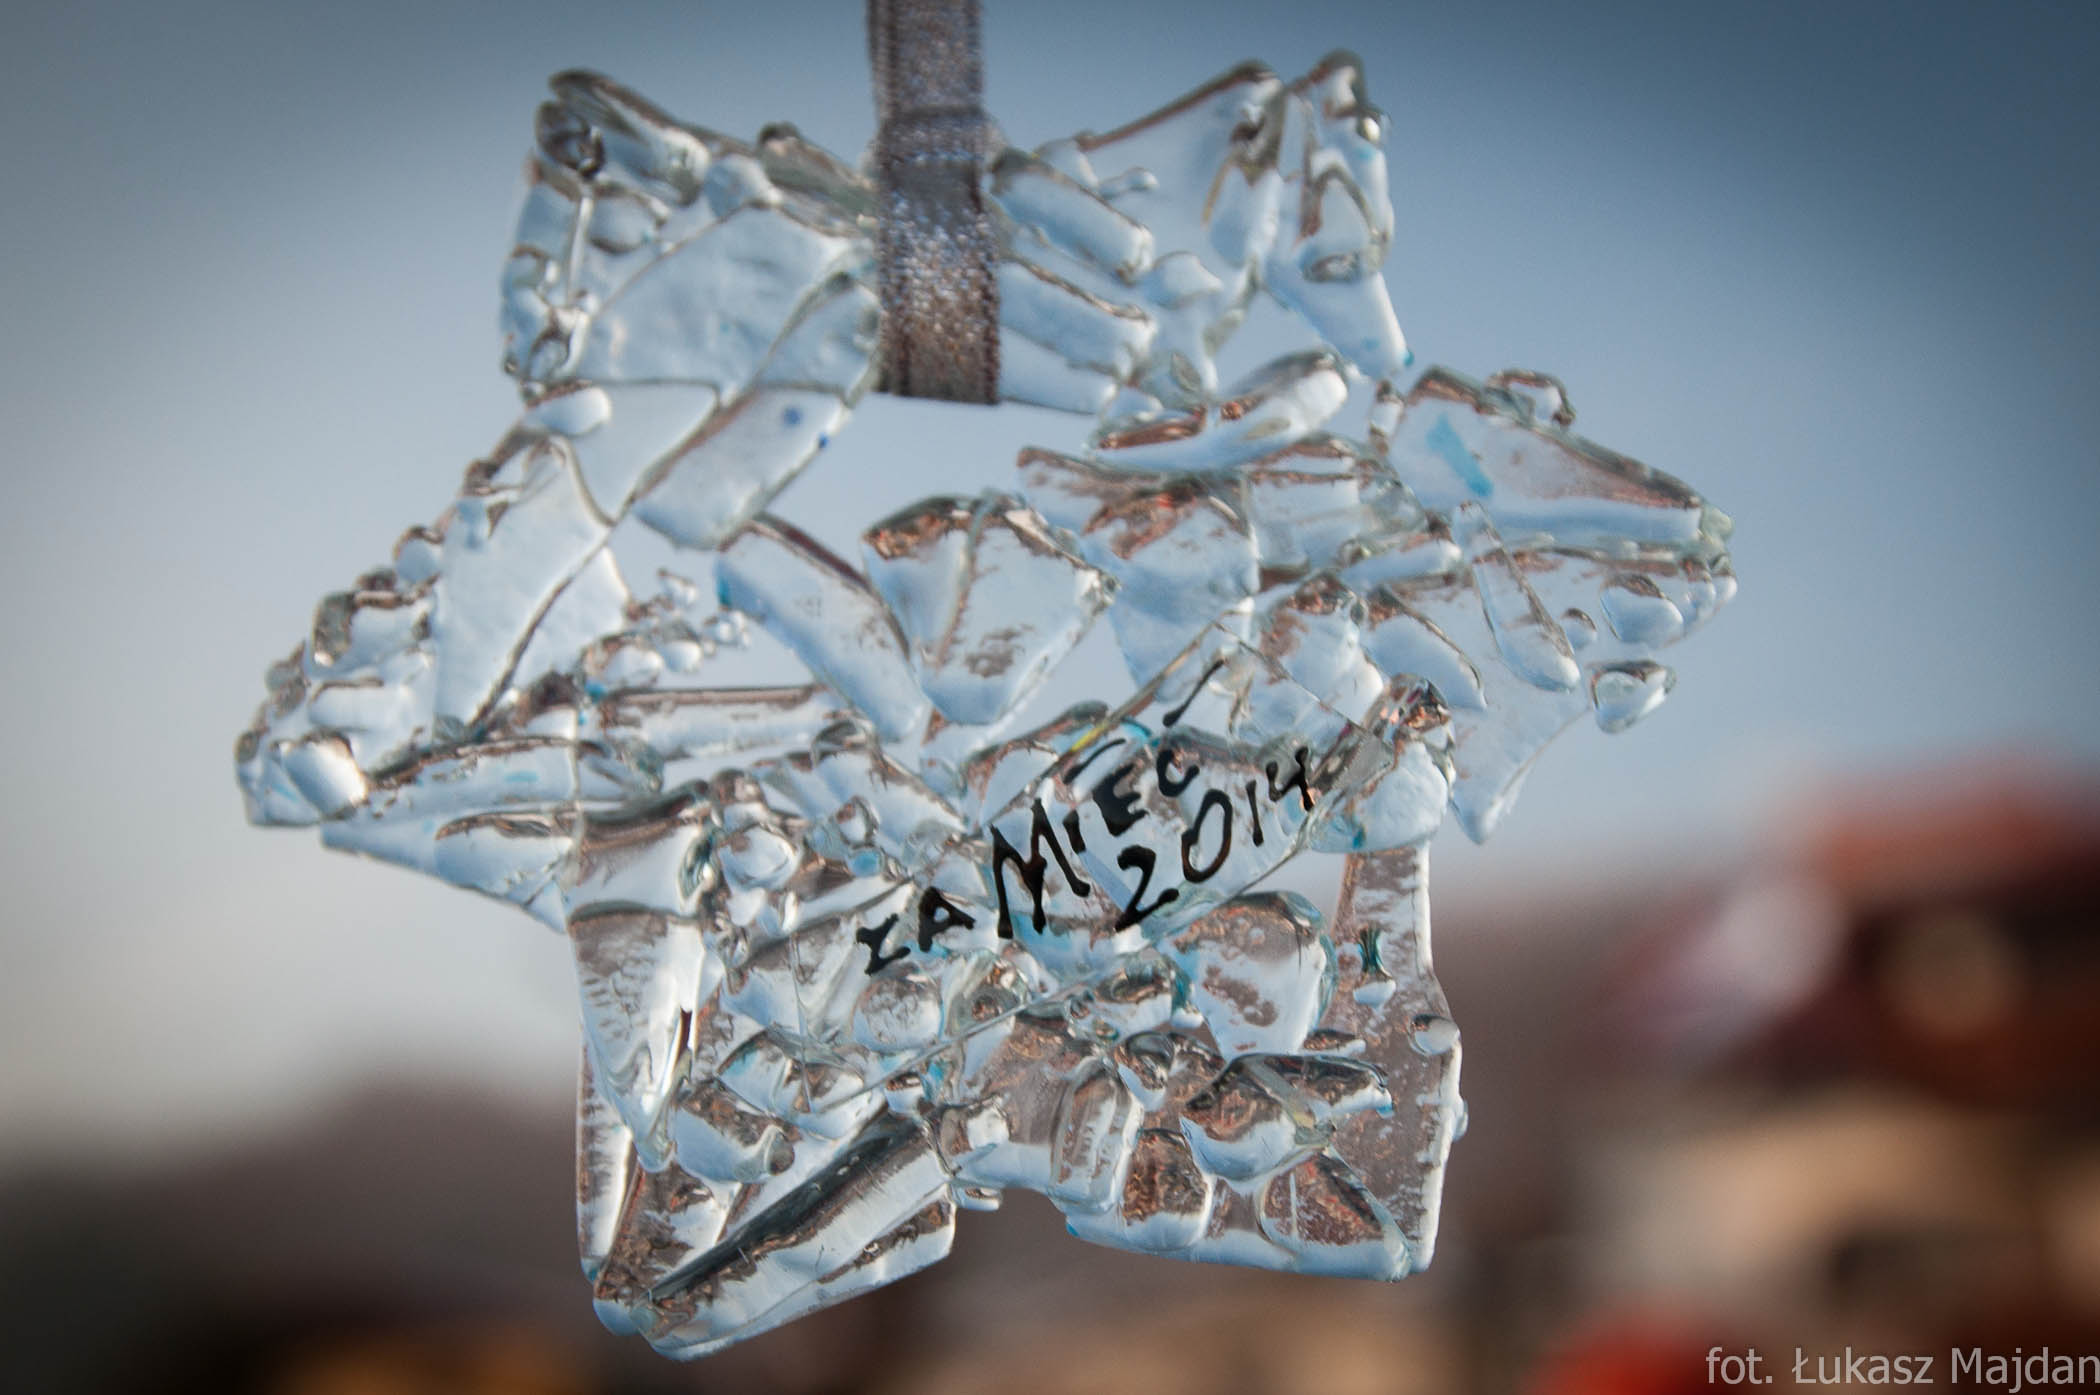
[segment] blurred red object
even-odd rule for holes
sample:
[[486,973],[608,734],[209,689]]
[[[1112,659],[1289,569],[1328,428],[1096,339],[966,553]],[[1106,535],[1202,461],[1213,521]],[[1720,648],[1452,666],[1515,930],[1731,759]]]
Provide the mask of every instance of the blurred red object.
[[1523,1388],[1530,1395],[1689,1395],[1693,1392],[1711,1395],[1706,1373],[1708,1353],[1715,1343],[1672,1323],[1621,1317],[1582,1333],[1544,1356]]
[[1965,1103],[2081,1114],[2100,1093],[2100,984],[2100,783],[1965,768],[1891,780],[1820,802],[1814,812],[1786,822],[1772,848],[1721,885],[1693,896],[1635,943],[1617,981],[1614,1007],[1633,1063],[1794,1085],[1859,1078],[1898,1082]]

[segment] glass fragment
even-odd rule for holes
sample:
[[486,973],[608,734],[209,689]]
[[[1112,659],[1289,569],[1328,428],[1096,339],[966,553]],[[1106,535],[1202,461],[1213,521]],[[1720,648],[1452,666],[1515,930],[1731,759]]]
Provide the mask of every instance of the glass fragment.
[[[1476,840],[1494,830],[1543,745],[1581,715],[1616,733],[1655,709],[1676,680],[1656,657],[1733,597],[1727,519],[1680,482],[1577,437],[1565,391],[1543,374],[1413,370],[1380,270],[1395,233],[1379,115],[1341,54],[1293,84],[1251,64],[1130,125],[998,156],[984,178],[1001,241],[1002,396],[1092,417],[1076,441],[954,467],[978,492],[915,502],[866,529],[856,566],[767,509],[837,441],[874,371],[873,192],[864,175],[778,127],[756,145],[682,123],[602,77],[566,73],[539,114],[524,206],[502,280],[503,359],[527,405],[435,524],[406,531],[391,562],[324,599],[235,751],[249,815],[515,903],[572,941],[585,1031],[578,1111],[578,1244],[601,1317],[674,1355],[697,1356],[932,1263],[946,1253],[957,1215],[1018,1186],[1046,1194],[1080,1238],[1154,1254],[1388,1280],[1430,1263],[1445,1159],[1461,1124],[1459,1034],[1430,965],[1426,846],[1449,810]],[[1131,680],[1060,711],[1031,700],[1103,619]],[[1303,335],[1224,386],[1216,357],[1261,293],[1291,312]],[[1341,859],[1334,914],[1262,881],[1298,856]],[[645,530],[681,559],[655,576],[629,554]]]

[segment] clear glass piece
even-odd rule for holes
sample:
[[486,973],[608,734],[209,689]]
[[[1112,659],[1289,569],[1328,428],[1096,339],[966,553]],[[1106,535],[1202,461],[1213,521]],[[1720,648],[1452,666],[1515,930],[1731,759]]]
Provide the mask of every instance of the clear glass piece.
[[[778,126],[753,143],[683,124],[602,77],[566,73],[538,117],[527,195],[502,279],[504,362],[526,405],[435,523],[404,532],[389,563],[323,600],[235,749],[248,815],[514,903],[572,942],[584,1029],[578,1117],[578,1244],[600,1316],[677,1356],[699,1355],[927,1265],[947,1253],[957,1216],[1016,1186],[1044,1193],[1082,1239],[1150,1253],[1331,1275],[1396,1279],[1431,1262],[1444,1164],[1461,1122],[1459,1033],[1431,967],[1425,849],[1449,812],[1476,839],[1494,830],[1542,747],[1581,715],[1616,733],[1654,710],[1676,681],[1658,657],[1734,596],[1726,517],[1681,483],[1576,436],[1566,391],[1544,374],[1413,371],[1380,270],[1395,233],[1378,114],[1354,59],[1338,54],[1293,84],[1250,64],[1131,124],[996,157],[983,185],[999,233],[1003,395],[1078,413],[1071,436],[1007,461],[954,460],[959,489],[868,522],[850,560],[768,510],[835,449],[875,370],[874,192],[863,174]],[[1112,644],[1127,673],[1059,712],[1045,696],[1085,644]],[[1292,858],[1334,859],[1334,911],[1263,883]],[[1221,373],[1219,359],[1260,295],[1271,303],[1252,369]]]

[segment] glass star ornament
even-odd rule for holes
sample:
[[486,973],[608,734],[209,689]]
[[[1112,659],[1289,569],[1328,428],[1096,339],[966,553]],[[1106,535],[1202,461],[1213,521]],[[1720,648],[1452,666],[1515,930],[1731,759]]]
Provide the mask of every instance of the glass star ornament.
[[[1425,846],[1449,811],[1476,840],[1493,831],[1542,746],[1583,716],[1616,733],[1656,707],[1675,681],[1656,656],[1733,595],[1726,519],[1681,483],[1574,435],[1568,398],[1550,377],[1412,369],[1380,270],[1394,229],[1381,136],[1353,59],[1339,54],[1293,83],[1249,65],[1124,128],[997,155],[982,181],[999,239],[999,394],[1087,419],[1071,443],[953,467],[972,492],[920,501],[866,528],[858,556],[836,556],[767,506],[841,438],[878,341],[868,177],[778,125],[750,144],[681,123],[602,77],[565,74],[539,113],[523,213],[503,279],[504,357],[526,407],[434,524],[405,532],[390,562],[320,602],[311,634],[279,665],[236,757],[249,815],[515,903],[573,944],[585,1032],[579,1100],[578,1243],[602,1319],[675,1355],[696,1356],[918,1269],[946,1253],[957,1215],[1018,1186],[1045,1194],[1083,1240],[1184,1258],[1391,1280],[1430,1262],[1446,1155],[1461,1125],[1458,1035],[1430,966]],[[1215,356],[1261,296],[1295,327],[1258,370],[1223,385]],[[1334,914],[1262,882],[1295,858],[1338,859]],[[1088,642],[1114,650],[1125,672],[1075,704],[1056,679]],[[793,681],[741,682],[761,658]]]

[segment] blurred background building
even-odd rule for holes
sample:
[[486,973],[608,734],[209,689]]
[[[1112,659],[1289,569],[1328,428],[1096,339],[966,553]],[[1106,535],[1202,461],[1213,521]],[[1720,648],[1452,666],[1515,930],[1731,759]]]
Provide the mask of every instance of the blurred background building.
[[[373,563],[405,523],[432,515],[512,413],[494,353],[495,278],[541,79],[569,65],[606,70],[690,119],[746,136],[779,117],[851,157],[873,131],[856,4],[173,6],[94,2],[1,14],[8,468],[5,885],[0,941],[0,1388],[38,1392],[1271,1391],[1666,1392],[1706,1388],[1708,1349],[1935,1351],[1951,1346],[2100,1353],[2100,655],[2099,470],[2085,399],[2100,370],[2100,14],[2090,7],[1523,5],[1471,12],[1359,2],[994,5],[987,26],[989,104],[1017,144],[1114,125],[1253,55],[1295,73],[1338,45],[1358,50],[1386,110],[1399,234],[1386,276],[1420,358],[1479,374],[1518,364],[1564,377],[1589,435],[1687,479],[1735,517],[1740,599],[1677,657],[1684,681],[1660,713],[1620,737],[1576,731],[1550,750],[1494,844],[1436,848],[1437,961],[1465,1036],[1470,1130],[1454,1151],[1440,1252],[1431,1273],[1391,1287],[1178,1265],[1083,1246],[1031,1195],[961,1226],[955,1256],[921,1275],[685,1368],[597,1329],[573,1257],[569,1102],[576,1044],[566,947],[510,910],[242,824],[229,745],[315,598]],[[835,533],[1074,428],[1051,414],[870,400],[822,478]]]

